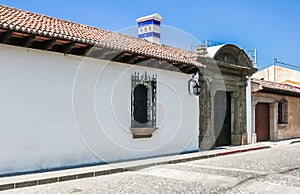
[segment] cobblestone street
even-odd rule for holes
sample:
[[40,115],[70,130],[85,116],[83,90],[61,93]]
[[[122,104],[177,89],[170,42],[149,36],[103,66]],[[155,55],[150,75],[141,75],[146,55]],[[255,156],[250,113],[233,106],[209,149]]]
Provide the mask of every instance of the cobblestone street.
[[217,157],[213,158],[175,164],[164,165],[148,168],[134,172],[126,172],[96,177],[45,185],[3,191],[3,193],[101,193],[300,193],[300,142],[293,144],[275,147],[268,149]]

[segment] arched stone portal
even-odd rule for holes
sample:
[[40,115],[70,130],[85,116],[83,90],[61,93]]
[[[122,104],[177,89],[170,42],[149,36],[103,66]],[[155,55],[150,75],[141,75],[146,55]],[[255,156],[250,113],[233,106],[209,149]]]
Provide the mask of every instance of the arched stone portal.
[[[224,142],[220,144],[220,140],[225,138],[227,141],[226,145],[239,145],[247,143],[246,114],[246,92],[247,80],[257,69],[253,67],[251,60],[243,49],[231,44],[227,44],[223,45],[220,45],[207,48],[207,54],[196,58],[200,62],[207,67],[201,72],[202,76],[200,81],[202,90],[199,98],[200,118],[200,129],[199,141],[201,150],[206,150],[214,148],[216,144],[219,145],[223,144]],[[222,99],[216,105],[215,98],[217,91],[224,91],[230,99],[230,103],[226,103],[229,101],[224,101],[225,111],[230,110],[230,116],[224,117],[222,121],[218,121],[222,126],[214,126],[218,125],[215,121],[215,117],[218,117],[215,106],[220,106]],[[226,137],[229,133],[216,133],[217,128],[224,129],[224,125],[228,125],[229,121],[230,132],[230,138]]]

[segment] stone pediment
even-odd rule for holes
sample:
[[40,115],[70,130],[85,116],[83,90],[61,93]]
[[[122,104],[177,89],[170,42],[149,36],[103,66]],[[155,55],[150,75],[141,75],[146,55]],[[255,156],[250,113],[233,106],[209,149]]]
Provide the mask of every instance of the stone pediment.
[[214,46],[206,48],[208,53],[207,56],[216,60],[219,61],[226,63],[237,65],[243,67],[252,68],[254,69],[252,61],[243,49],[241,49],[238,47],[232,44],[224,44],[222,45]]

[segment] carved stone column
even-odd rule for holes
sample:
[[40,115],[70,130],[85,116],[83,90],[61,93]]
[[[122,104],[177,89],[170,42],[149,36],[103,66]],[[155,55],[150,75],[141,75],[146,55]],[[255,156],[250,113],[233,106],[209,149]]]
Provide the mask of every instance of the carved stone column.
[[270,105],[270,140],[273,141],[277,140],[278,138],[277,120],[278,107],[278,103],[273,103],[271,104]]
[[255,115],[256,117],[255,111],[256,113],[256,107],[257,101],[252,101],[252,128],[251,139],[251,143],[254,144],[257,142],[255,127],[256,122],[256,118]]
[[245,85],[241,85],[240,87],[239,85],[239,90],[235,92],[233,92],[232,99],[234,111],[233,115],[234,115],[233,121],[232,136],[232,144],[235,145],[242,145],[247,144],[247,136],[246,117],[246,87]]
[[215,92],[212,92],[210,89],[208,80],[203,80],[200,82],[201,86],[201,92],[199,96],[199,106],[200,111],[199,124],[199,146],[200,150],[209,150],[213,148],[214,148],[215,139],[214,130],[214,113],[213,115],[214,107],[214,100]]

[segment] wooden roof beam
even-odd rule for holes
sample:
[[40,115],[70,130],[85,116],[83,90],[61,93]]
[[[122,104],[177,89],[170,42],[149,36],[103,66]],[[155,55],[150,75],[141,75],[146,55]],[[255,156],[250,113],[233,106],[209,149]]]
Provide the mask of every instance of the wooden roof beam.
[[99,59],[104,57],[104,51],[102,50],[94,50],[94,49],[93,47],[87,55],[89,57],[95,58],[99,58]]
[[135,55],[128,57],[127,58],[125,62],[129,64],[135,64],[139,62],[137,61],[143,61],[147,59],[145,58],[139,58]]
[[106,60],[112,61],[116,56],[120,54],[120,51],[112,50],[106,50],[106,53],[105,51],[103,59]]
[[31,34],[33,35],[27,36],[29,37],[24,38],[24,42],[23,46],[26,47],[30,47],[34,41],[35,35]]
[[132,61],[132,64],[138,64],[143,62],[149,59],[146,58],[140,58],[136,59],[133,63]]
[[76,42],[74,45],[75,48],[82,48],[85,47],[83,48],[90,46],[90,45],[82,43],[80,43]]
[[179,72],[181,71],[180,68],[177,67],[173,65],[169,65],[168,69],[167,70]]
[[150,60],[153,62],[147,64],[150,66],[156,68],[164,69],[168,69],[170,64],[169,65],[168,61],[163,61],[154,59]]
[[90,52],[89,52],[88,56],[94,58],[101,59],[110,60],[118,55],[117,52],[118,51],[114,51],[106,49],[102,50],[94,49],[95,48],[94,46]]
[[27,37],[31,35],[29,34],[17,32],[12,32],[12,37],[21,38]]
[[95,46],[91,49],[94,51],[101,51],[105,49],[102,47]]
[[113,61],[117,61],[118,62],[122,61],[123,58],[129,56],[133,54],[129,54],[125,52],[120,52],[122,53],[117,54],[117,56],[116,56],[111,60]]
[[76,43],[73,42],[69,43],[65,45],[63,50],[64,54],[66,54],[70,52],[71,52],[71,51],[73,48],[75,44]]
[[183,72],[186,73],[190,72],[193,68],[193,66],[191,65],[189,66],[185,66],[179,69]]
[[138,65],[143,66],[150,67],[148,66],[153,67],[157,62],[158,61],[152,58],[147,58],[147,59],[139,63]]
[[113,61],[117,61],[126,63],[131,64],[135,64],[140,63],[146,60],[149,60],[149,58],[143,56],[143,57],[136,55],[132,55],[134,54],[123,52],[125,53],[122,53],[115,58],[114,57]]
[[9,42],[10,39],[12,35],[12,32],[11,31],[7,31],[3,33],[2,34],[0,38],[0,43],[4,43],[4,44]]
[[183,67],[183,64],[175,62],[172,62],[172,65],[177,68],[179,69]]
[[51,40],[51,38],[42,36],[36,35],[34,39],[36,41],[46,41]]
[[93,45],[89,46],[86,47],[82,48],[81,49],[81,55],[84,56],[88,55],[92,49],[93,47]]
[[43,48],[45,50],[51,50],[55,44],[56,40],[57,39],[50,39],[52,40],[45,41]]
[[71,43],[71,42],[67,40],[58,39],[57,38],[55,43],[59,45],[62,45]]

